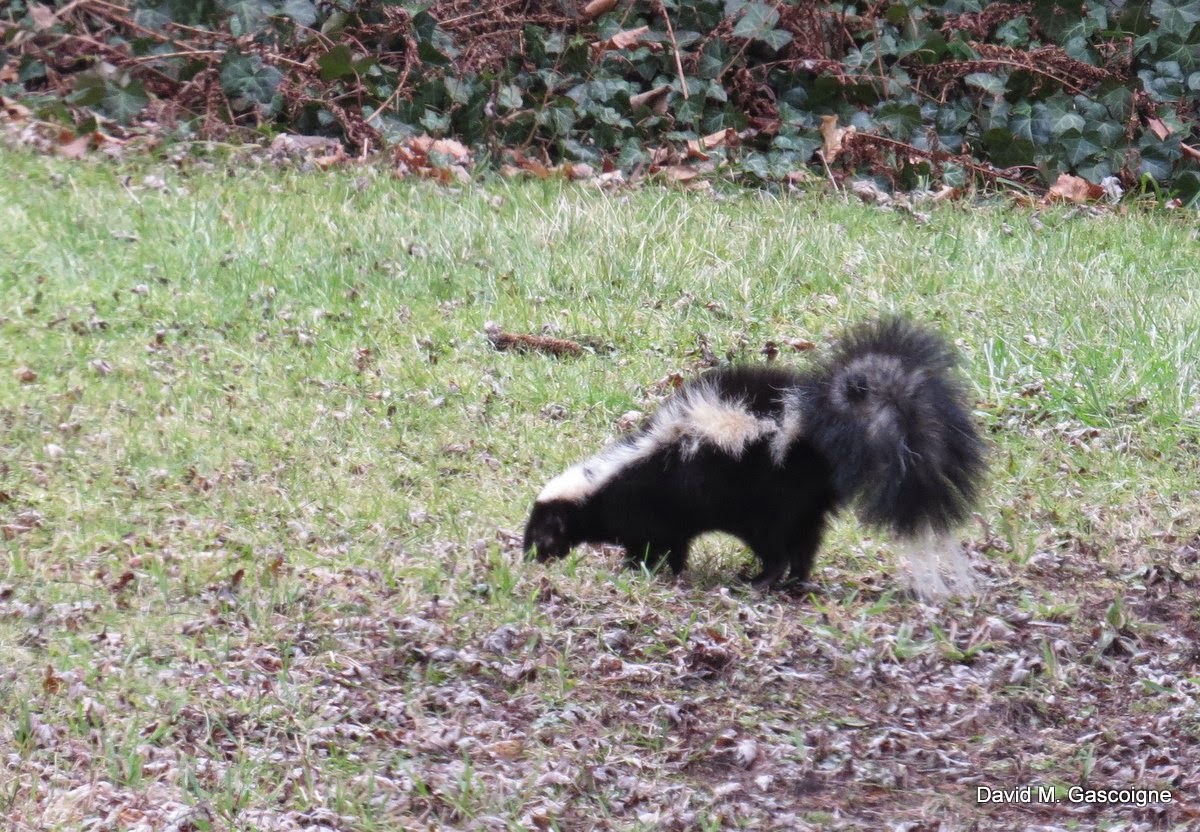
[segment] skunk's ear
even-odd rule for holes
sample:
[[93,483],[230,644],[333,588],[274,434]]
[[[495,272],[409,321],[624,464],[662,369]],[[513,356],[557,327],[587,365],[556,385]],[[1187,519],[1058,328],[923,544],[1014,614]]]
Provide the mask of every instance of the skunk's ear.
[[569,551],[573,542],[570,535],[571,517],[576,508],[574,504],[564,501],[549,501],[535,503],[525,530],[524,541],[524,551],[528,554],[535,551],[538,561],[564,557]]

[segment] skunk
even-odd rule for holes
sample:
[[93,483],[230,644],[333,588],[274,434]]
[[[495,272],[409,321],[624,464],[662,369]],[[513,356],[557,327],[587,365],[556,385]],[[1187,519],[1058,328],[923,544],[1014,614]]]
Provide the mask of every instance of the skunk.
[[[743,366],[713,370],[684,385],[640,429],[549,481],[537,497],[525,529],[524,550],[543,560],[562,557],[580,543],[612,543],[623,547],[630,563],[666,561],[676,574],[686,567],[690,541],[706,531],[723,531],[745,542],[762,564],[752,582],[759,588],[807,579],[829,516],[852,504],[863,522],[892,531],[925,549],[968,515],[984,474],[984,446],[968,412],[965,393],[956,373],[957,352],[940,336],[897,317],[852,328],[826,357],[805,371]],[[934,563],[918,576],[919,560],[912,566],[920,594],[939,595],[946,591]],[[966,582],[965,566],[957,566],[958,577]]]

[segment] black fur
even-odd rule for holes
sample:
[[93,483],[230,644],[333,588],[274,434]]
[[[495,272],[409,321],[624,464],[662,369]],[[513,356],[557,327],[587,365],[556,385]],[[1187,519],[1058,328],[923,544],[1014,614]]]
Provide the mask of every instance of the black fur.
[[905,536],[926,530],[943,531],[966,516],[977,494],[984,467],[983,446],[967,410],[964,393],[955,376],[956,352],[937,335],[896,318],[854,328],[811,372],[793,372],[769,366],[717,369],[684,386],[678,397],[704,384],[725,402],[738,404],[778,432],[786,429],[785,412],[800,414],[799,430],[784,444],[772,433],[753,438],[737,457],[712,442],[691,442],[667,431],[654,434],[654,418],[642,431],[603,452],[642,450],[584,499],[536,501],[525,530],[524,547],[542,559],[561,557],[581,542],[622,545],[631,561],[665,559],[676,573],[685,568],[690,541],[706,531],[724,531],[745,541],[762,563],[755,585],[774,585],[786,576],[803,581],[808,575],[828,517],[844,505],[855,503],[862,520]]

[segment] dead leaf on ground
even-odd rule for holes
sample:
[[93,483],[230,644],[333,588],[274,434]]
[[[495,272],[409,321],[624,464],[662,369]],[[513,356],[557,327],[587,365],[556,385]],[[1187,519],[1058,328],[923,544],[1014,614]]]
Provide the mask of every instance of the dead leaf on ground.
[[295,158],[327,158],[331,156],[340,156],[345,159],[345,149],[340,141],[333,138],[321,136],[310,136],[295,134],[286,133],[276,136],[269,147],[268,152],[274,158],[290,157]]
[[1047,194],[1047,201],[1066,201],[1076,203],[1083,203],[1097,200],[1104,196],[1104,189],[1100,186],[1089,182],[1083,178],[1063,173],[1058,178]]
[[63,683],[62,677],[56,674],[52,666],[48,664],[45,669],[42,685],[43,691],[48,694],[53,694],[58,692],[62,689]]
[[1157,118],[1151,118],[1147,119],[1147,124],[1150,129],[1160,141],[1165,139],[1173,132],[1166,126],[1164,122]]
[[699,180],[698,177],[713,172],[716,168],[713,162],[701,161],[694,165],[671,165],[660,168],[654,172],[662,174],[668,181],[683,184],[690,188],[706,187],[710,184],[705,180]]
[[855,180],[851,185],[851,191],[865,203],[886,207],[892,203],[893,198],[870,180]]
[[32,111],[27,107],[20,103],[4,96],[0,96],[0,110],[2,110],[6,118],[16,123],[23,123],[32,115]]
[[822,116],[820,130],[823,140],[823,156],[826,163],[832,163],[842,151],[843,145],[847,137],[855,135],[856,130],[855,126],[838,127],[838,119],[836,115]]
[[595,175],[595,171],[591,166],[585,163],[571,162],[564,162],[558,167],[567,177],[573,180],[591,180]]
[[943,185],[939,190],[930,194],[927,200],[933,202],[939,202],[958,198],[962,193],[962,189],[948,185]]
[[633,109],[644,106],[660,114],[666,111],[668,102],[667,97],[671,87],[665,83],[649,90],[630,97],[630,104]]
[[57,150],[60,155],[66,158],[75,160],[82,159],[88,152],[92,139],[91,134],[85,134],[74,139],[59,146]]
[[706,160],[710,157],[706,151],[712,150],[731,142],[737,135],[731,128],[725,128],[700,138],[687,141],[688,158]]
[[588,20],[598,17],[610,11],[615,8],[617,4],[617,0],[592,0],[582,9],[582,15],[583,19]]
[[685,182],[695,178],[699,173],[695,168],[683,165],[672,165],[662,169],[661,172],[668,180],[676,182]]
[[528,175],[538,179],[547,179],[558,173],[558,169],[516,151],[505,154],[509,161],[501,166],[501,174],[510,178]]
[[403,177],[409,174],[414,174],[446,184],[470,181],[468,170],[472,165],[473,160],[469,149],[462,143],[452,139],[434,139],[426,134],[412,138],[396,147],[395,154],[397,165],[395,171],[397,176]]
[[51,27],[57,23],[57,16],[55,12],[51,7],[42,4],[34,3],[28,6],[29,15],[33,23],[34,30],[40,32]]
[[655,41],[644,39],[650,31],[650,26],[642,26],[637,28],[618,32],[608,39],[600,41],[593,45],[594,56],[598,57],[606,51],[615,50],[631,49],[637,46],[644,45],[653,51],[659,51],[663,48],[662,44]]
[[313,164],[323,170],[329,169],[331,167],[343,163],[349,158],[344,148],[340,143],[332,153],[313,159]]

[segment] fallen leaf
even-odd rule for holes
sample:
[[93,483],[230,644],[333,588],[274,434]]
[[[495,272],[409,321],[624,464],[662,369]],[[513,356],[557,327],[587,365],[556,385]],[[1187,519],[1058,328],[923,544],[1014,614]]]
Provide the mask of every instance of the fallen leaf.
[[1173,132],[1160,119],[1151,117],[1147,121],[1148,126],[1159,140],[1164,140]]
[[635,410],[629,410],[620,417],[617,422],[617,429],[622,432],[628,432],[638,426],[644,420],[644,415],[641,411]]
[[503,740],[492,743],[485,749],[493,756],[499,759],[508,760],[515,760],[522,756],[523,752],[523,746],[521,742],[517,740]]
[[61,690],[63,682],[62,677],[58,676],[51,665],[47,665],[43,677],[42,687],[44,692],[48,694],[54,694]]
[[660,111],[665,111],[667,104],[667,95],[670,90],[670,86],[666,84],[662,84],[649,90],[630,97],[630,103],[631,107],[635,108],[644,106],[653,110]]
[[700,174],[695,168],[683,165],[672,165],[662,168],[661,172],[668,180],[676,182],[685,182],[693,179]]
[[440,139],[433,142],[429,149],[430,154],[435,153],[453,159],[456,163],[461,164],[469,163],[471,160],[471,154],[469,149],[459,141],[451,139]]
[[852,192],[864,202],[881,206],[888,206],[893,202],[892,197],[870,180],[857,180],[850,184]]
[[1075,203],[1082,203],[1097,200],[1104,196],[1104,189],[1100,186],[1089,182],[1083,178],[1063,173],[1058,178],[1047,194],[1047,201],[1067,201]]
[[642,26],[637,28],[618,32],[606,40],[600,41],[593,45],[594,54],[599,57],[604,51],[630,49],[639,45],[645,45],[653,51],[659,51],[663,48],[661,43],[655,41],[645,40],[644,36],[650,32],[649,26]]
[[0,109],[2,109],[6,118],[15,123],[20,123],[26,121],[32,114],[31,110],[18,102],[0,95]]
[[615,8],[617,4],[617,0],[592,0],[582,9],[582,16],[584,20],[589,20],[604,14]]
[[738,134],[730,128],[724,128],[704,136],[701,140],[706,148],[712,149],[727,143],[732,143],[733,139],[738,137]]
[[573,180],[587,180],[592,179],[595,175],[594,169],[589,165],[585,163],[571,162],[565,162],[559,167],[567,177]]
[[35,31],[39,32],[51,27],[57,23],[57,15],[53,9],[43,4],[33,3],[28,6],[29,15],[33,23],[33,27]]
[[737,743],[734,754],[735,759],[738,765],[744,768],[750,768],[759,756],[759,750],[757,742],[753,739],[748,738],[742,740]]
[[852,126],[846,127],[838,127],[836,115],[824,115],[821,120],[820,132],[823,139],[823,156],[826,163],[832,163],[842,151],[843,145],[847,137],[854,135],[856,128]]
[[348,157],[343,146],[339,143],[336,148],[332,153],[313,159],[313,164],[319,168],[325,170],[346,161]]
[[737,135],[730,129],[726,128],[697,139],[687,141],[688,158],[706,160],[710,157],[706,151],[717,148],[725,144],[730,138]]
[[373,365],[374,359],[371,349],[369,347],[353,348],[352,355],[353,363],[356,370],[361,373],[365,371]]
[[57,150],[60,155],[66,158],[75,160],[82,159],[86,154],[89,148],[91,140],[91,135],[82,135],[66,143],[59,146]]
[[939,202],[950,199],[954,199],[961,196],[962,189],[948,185],[944,185],[939,190],[930,194],[929,201],[934,202]]

